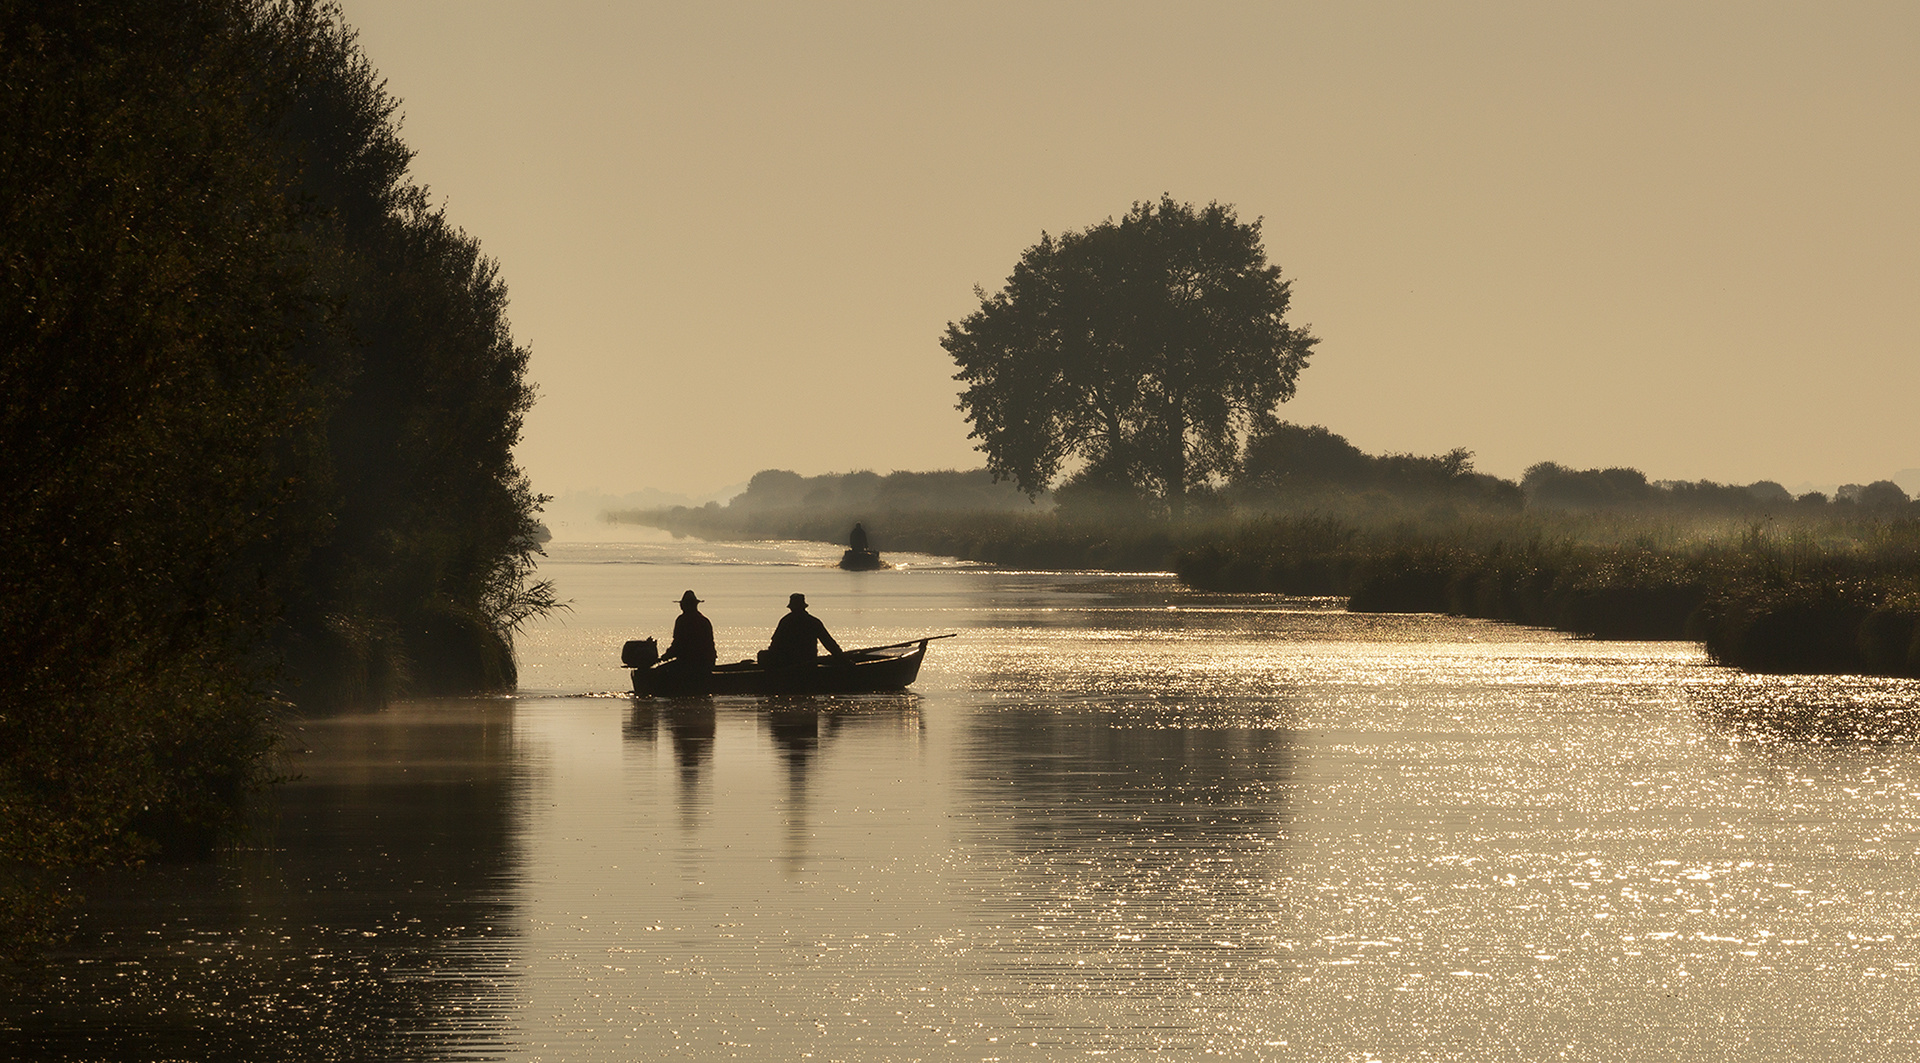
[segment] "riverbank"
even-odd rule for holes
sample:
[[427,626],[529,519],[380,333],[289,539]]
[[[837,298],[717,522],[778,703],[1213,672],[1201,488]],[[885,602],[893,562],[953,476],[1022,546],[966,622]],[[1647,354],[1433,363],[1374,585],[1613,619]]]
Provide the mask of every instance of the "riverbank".
[[[1012,567],[1174,572],[1196,590],[1342,596],[1356,612],[1428,612],[1533,625],[1604,639],[1683,639],[1699,641],[1719,663],[1758,673],[1920,676],[1920,521],[1865,516],[1738,523],[1560,512],[1372,525],[1346,518],[1308,516],[1229,518],[1188,524],[1104,522],[1043,513],[894,514],[863,518],[881,549],[925,552]],[[792,510],[739,515],[715,508],[629,515],[637,522],[704,538],[794,538],[837,543],[852,524],[847,514]]]

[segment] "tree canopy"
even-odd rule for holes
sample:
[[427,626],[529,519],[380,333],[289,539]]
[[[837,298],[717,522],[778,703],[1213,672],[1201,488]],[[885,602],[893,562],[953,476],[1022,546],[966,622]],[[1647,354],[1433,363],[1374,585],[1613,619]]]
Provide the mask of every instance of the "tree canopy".
[[281,696],[348,698],[503,687],[514,680],[509,636],[517,623],[551,604],[550,588],[530,578],[538,501],[510,452],[533,397],[495,266],[406,176],[411,154],[398,137],[395,106],[334,7],[309,0],[0,0],[0,454],[0,738],[0,866],[57,866],[138,854],[168,840],[199,848],[227,824],[271,740],[271,708]]
[[1071,461],[1079,464],[1072,482],[1143,494],[1179,515],[1191,490],[1237,468],[1244,438],[1295,393],[1296,380],[1317,341],[1306,329],[1286,322],[1291,286],[1267,260],[1258,220],[1242,223],[1230,205],[1191,206],[1165,198],[1136,204],[1121,218],[1042,240],[1022,254],[1002,291],[980,296],[980,309],[948,327],[941,343],[959,367],[960,403],[992,473],[1033,495],[1048,488]]

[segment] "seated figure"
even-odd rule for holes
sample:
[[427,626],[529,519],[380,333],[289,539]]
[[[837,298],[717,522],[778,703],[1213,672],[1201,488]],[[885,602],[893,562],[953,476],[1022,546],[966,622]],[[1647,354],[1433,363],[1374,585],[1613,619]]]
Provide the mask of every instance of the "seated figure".
[[842,657],[842,650],[820,620],[810,614],[803,594],[795,593],[790,596],[788,613],[777,625],[768,648],[759,655],[760,662],[770,667],[809,667],[817,660],[817,645],[823,645],[834,658]]
[[667,650],[659,658],[663,666],[673,669],[677,677],[690,678],[711,673],[717,659],[716,645],[711,621],[698,611],[698,605],[701,601],[690,588],[680,599],[681,615],[676,618],[671,642]]

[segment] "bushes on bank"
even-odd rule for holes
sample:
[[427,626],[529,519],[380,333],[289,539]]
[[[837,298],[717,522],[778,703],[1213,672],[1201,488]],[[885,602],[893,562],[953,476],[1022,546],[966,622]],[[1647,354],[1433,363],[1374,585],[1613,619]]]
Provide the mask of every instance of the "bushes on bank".
[[[205,849],[231,824],[271,742],[272,716],[286,696],[337,702],[414,690],[480,689],[512,682],[511,626],[552,599],[528,574],[537,502],[510,453],[531,397],[494,265],[411,184],[391,100],[334,9],[306,0],[71,0],[0,3],[0,376],[0,714],[0,868],[58,867]],[[0,918],[31,907],[0,896]]]
[[1176,571],[1193,586],[1214,590],[1347,595],[1353,611],[1445,613],[1541,626],[1609,639],[1698,639],[1716,660],[1752,671],[1786,673],[1862,673],[1920,677],[1920,566],[1915,560],[1916,522],[1856,526],[1853,538],[1822,547],[1805,538],[1781,543],[1757,534],[1659,549],[1544,536],[1538,528],[1467,529],[1443,536],[1396,531],[1334,533],[1324,523],[1279,520],[1244,527],[1232,539],[1191,548],[1175,560]]

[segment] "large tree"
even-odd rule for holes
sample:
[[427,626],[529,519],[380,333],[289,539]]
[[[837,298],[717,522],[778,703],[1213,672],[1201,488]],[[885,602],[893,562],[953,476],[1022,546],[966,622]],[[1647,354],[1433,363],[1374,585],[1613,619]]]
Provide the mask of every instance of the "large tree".
[[49,919],[23,882],[39,873],[170,849],[200,851],[238,823],[243,796],[267,763],[278,699],[339,700],[511,686],[513,627],[552,605],[551,587],[532,578],[537,501],[511,453],[532,395],[495,266],[410,181],[395,106],[334,6],[315,0],[0,0],[0,544],[0,952]]
[[1129,486],[1160,500],[1178,517],[1192,489],[1234,469],[1245,436],[1290,397],[1317,339],[1286,321],[1291,285],[1265,257],[1259,220],[1242,223],[1231,206],[1212,202],[1202,209],[1163,196],[1157,203],[1136,203],[1124,217],[1041,241],[1024,252],[1002,291],[980,295],[981,308],[947,330],[942,342],[967,386],[959,400],[993,474],[1033,494],[1050,487],[1070,460],[1079,462],[1078,482]]

